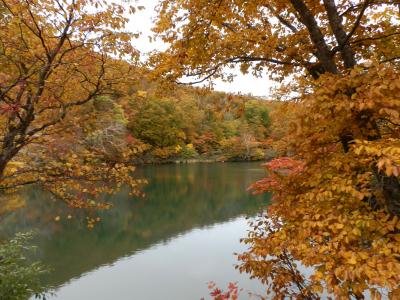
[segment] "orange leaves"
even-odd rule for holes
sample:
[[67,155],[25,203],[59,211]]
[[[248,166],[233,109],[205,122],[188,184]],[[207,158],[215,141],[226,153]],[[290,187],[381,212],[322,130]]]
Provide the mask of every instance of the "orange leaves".
[[[276,57],[276,61],[289,57],[287,63],[277,64],[276,69],[293,70],[291,58],[305,54],[297,49],[299,37],[286,37],[278,33],[274,34],[273,25],[267,21],[273,17],[273,13],[266,9],[261,1],[242,2],[238,1],[229,1],[221,3],[216,1],[188,1],[182,2],[166,0],[161,2],[158,8],[159,17],[154,30],[159,38],[171,45],[167,52],[163,53],[164,59],[155,63],[162,68],[165,75],[178,78],[182,75],[193,74],[193,79],[202,75],[212,75],[229,80],[229,75],[218,72],[219,66],[239,63],[243,72],[254,70],[260,71],[267,64],[261,59],[254,59],[256,63],[252,64],[252,57]],[[280,53],[275,50],[282,42],[282,38],[286,47],[281,47]],[[287,2],[283,5],[287,9]],[[165,67],[166,62],[170,67]]]
[[[337,51],[334,24],[326,18],[327,7],[321,2],[303,2],[310,12],[306,15],[294,5],[304,1],[262,1],[181,1],[165,0],[160,3],[160,21],[156,29],[157,34],[170,44],[169,50],[156,58],[163,57],[158,74],[165,74],[175,79],[188,74],[192,77],[221,77],[229,80],[229,75],[221,71],[221,67],[233,63],[241,64],[243,73],[253,71],[258,74],[264,69],[270,70],[270,77],[282,81],[285,76],[290,75],[290,83],[283,87],[280,95],[284,100],[296,93],[296,102],[282,105],[282,112],[276,113],[273,136],[277,137],[278,154],[292,157],[274,160],[267,164],[268,176],[249,187],[257,192],[274,191],[274,202],[268,209],[268,215],[261,218],[246,241],[252,248],[240,257],[242,264],[241,269],[268,283],[276,299],[294,297],[315,299],[323,292],[339,299],[360,298],[365,291],[370,290],[372,298],[380,299],[378,288],[388,289],[394,297],[399,294],[399,235],[396,222],[382,208],[389,208],[382,199],[390,193],[395,200],[398,194],[400,119],[400,80],[397,62],[391,59],[399,57],[399,37],[391,34],[398,31],[398,10],[387,2],[377,9],[366,9],[364,18],[358,19],[362,2],[357,0],[354,7],[345,1],[336,1],[338,12],[346,15],[343,30],[348,32],[354,23],[359,23],[359,29],[351,33],[348,46],[355,62],[366,62],[362,65],[348,68],[344,58],[347,49]],[[317,269],[310,281],[303,280],[294,266],[297,261]],[[335,75],[327,73],[327,64],[318,48],[327,41],[326,45],[335,70]],[[306,17],[316,22],[323,36],[319,43],[311,43],[317,38],[309,27],[304,26]],[[293,286],[297,286],[299,290],[293,292]],[[314,63],[313,55],[320,61]]]
[[266,167],[268,171],[280,173],[280,174],[289,176],[292,175],[298,175],[303,172],[304,168],[304,163],[302,162],[289,157],[281,157],[276,159],[275,159],[265,164]]
[[368,141],[357,141],[355,146],[354,151],[358,156],[367,155],[375,163],[377,168],[388,176],[394,176],[399,177],[400,173],[400,144],[398,139],[390,138],[384,140],[384,139],[377,141],[372,142]]
[[399,177],[400,173],[400,165],[393,165],[391,160],[387,158],[382,158],[378,160],[377,166],[379,170],[384,172],[387,176],[394,176]]
[[[292,105],[294,119],[298,119],[295,130],[290,131],[280,146],[293,153],[294,157],[274,160],[266,165],[270,175],[251,186],[258,192],[273,191],[275,200],[268,210],[268,216],[261,217],[263,228],[255,227],[247,240],[251,247],[247,255],[242,256],[242,270],[250,272],[254,277],[270,279],[270,288],[279,290],[277,295],[287,295],[288,290],[283,287],[296,281],[291,277],[284,277],[290,271],[282,266],[281,252],[286,251],[292,256],[291,260],[314,268],[309,282],[302,281],[304,289],[296,293],[301,296],[305,289],[317,293],[327,292],[338,299],[348,299],[352,293],[360,295],[368,289],[377,300],[380,296],[377,287],[386,289],[396,296],[399,290],[400,270],[400,251],[399,218],[388,215],[382,204],[377,173],[389,176],[398,176],[400,161],[400,150],[397,114],[393,110],[400,111],[397,86],[390,88],[390,80],[397,77],[389,66],[379,66],[365,73],[355,69],[350,75],[341,77],[325,75],[315,87],[314,93],[304,96],[299,103]],[[344,132],[351,132],[357,139],[351,141],[347,154],[343,151],[341,140]],[[297,169],[291,162],[301,162],[301,172],[290,172],[291,168]],[[355,87],[356,92],[350,97],[345,92]],[[268,267],[260,262],[270,256]],[[375,201],[375,210],[369,205]]]
[[[132,66],[126,61],[131,55],[134,60],[136,52],[131,45],[131,35],[123,30],[128,21],[127,16],[129,6],[110,1],[78,0],[72,2],[67,0],[53,1],[19,1],[7,0],[2,2],[2,17],[0,38],[4,43],[0,55],[0,64],[1,68],[0,129],[1,150],[0,187],[2,191],[15,191],[18,187],[30,184],[40,184],[71,206],[77,208],[104,209],[110,206],[99,197],[103,193],[112,193],[118,191],[124,183],[129,186],[134,194],[139,194],[138,184],[131,176],[132,167],[125,165],[133,154],[127,146],[123,151],[118,147],[119,137],[124,134],[117,125],[103,128],[91,136],[84,134],[85,127],[94,116],[90,111],[90,102],[100,95],[113,93],[131,80]],[[119,118],[115,123],[121,124],[125,121],[122,114],[118,114],[118,107],[114,107]],[[114,157],[107,157],[105,149],[112,150]],[[118,56],[126,59],[118,61]]]

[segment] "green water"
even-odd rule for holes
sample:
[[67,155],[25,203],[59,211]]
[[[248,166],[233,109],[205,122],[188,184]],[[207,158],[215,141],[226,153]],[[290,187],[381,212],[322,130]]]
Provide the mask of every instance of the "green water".
[[[167,299],[176,300],[199,299],[207,294],[207,281],[215,281],[223,288],[229,281],[237,281],[245,291],[262,292],[262,286],[256,281],[249,280],[247,275],[241,275],[232,266],[237,262],[233,253],[246,249],[239,242],[248,229],[245,217],[255,215],[261,206],[268,203],[269,195],[251,196],[246,190],[249,184],[263,177],[264,172],[257,163],[222,163],[218,164],[203,164],[148,166],[137,170],[136,176],[149,179],[149,184],[144,188],[147,195],[144,199],[136,199],[123,192],[110,199],[115,205],[113,209],[100,214],[103,221],[92,230],[87,230],[83,215],[75,213],[70,221],[65,218],[71,212],[39,190],[29,191],[28,207],[2,220],[0,226],[0,236],[8,236],[17,231],[24,231],[35,228],[38,233],[35,241],[39,248],[39,255],[43,262],[52,268],[53,272],[43,280],[55,287],[55,295],[49,299],[73,300],[140,299],[149,300]],[[63,219],[58,223],[53,220],[57,214]],[[244,300],[248,295],[243,292]]]

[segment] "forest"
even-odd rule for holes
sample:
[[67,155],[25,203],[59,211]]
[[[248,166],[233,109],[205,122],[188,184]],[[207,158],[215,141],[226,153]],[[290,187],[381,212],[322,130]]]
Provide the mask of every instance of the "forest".
[[[182,231],[174,230],[163,243],[192,229],[205,230],[204,226],[247,215],[250,223],[241,241],[246,247],[235,258],[238,272],[261,284],[265,293],[261,295],[243,292],[240,282],[224,278],[229,284],[227,290],[218,283],[209,283],[209,296],[214,300],[259,299],[400,299],[400,2],[395,0],[287,0],[283,1],[205,0],[160,0],[147,7],[135,1],[99,0],[0,0],[0,299],[47,298],[53,289],[41,281],[51,269],[34,259],[34,226],[23,226],[26,231],[9,234],[7,227],[25,209],[25,225],[35,220],[41,229],[45,219],[54,237],[69,220],[82,219],[85,238],[90,239],[90,233],[112,225],[115,231],[120,230],[107,217],[113,218],[116,196],[139,204],[118,210],[115,214],[146,207],[146,196],[157,195],[158,201],[170,194],[169,202],[155,201],[155,212],[148,210],[145,215],[120,219],[138,226],[126,232],[137,236],[142,245],[154,245],[152,234],[180,218],[172,211],[179,208],[193,218]],[[271,90],[264,98],[242,93],[230,93],[212,89],[216,81],[233,82],[238,73],[274,83]],[[128,24],[147,9],[153,9],[155,17],[151,24],[152,36],[144,37]],[[247,193],[266,197],[258,213],[245,207],[242,201],[233,199],[247,188]],[[254,168],[243,161],[258,161],[264,169],[263,177],[242,188]],[[137,49],[142,38],[150,42],[157,41],[165,46],[145,54]],[[173,187],[185,181],[183,189],[194,204],[177,202],[180,195]],[[32,190],[43,193],[43,204],[35,202],[36,211],[28,209]],[[206,164],[210,170],[174,169],[176,164]],[[150,185],[158,174],[177,180],[168,184]],[[221,181],[220,186],[213,185],[217,175],[240,189],[235,192]],[[210,223],[201,221],[199,211],[216,217]],[[159,168],[148,177],[137,175],[154,165]],[[165,214],[173,216],[164,225],[152,225]],[[192,176],[203,176],[202,189],[197,187]],[[161,164],[175,164],[164,173]],[[222,202],[209,198],[212,190]],[[67,209],[68,213],[61,213],[54,203]],[[165,299],[175,299],[166,292]],[[235,165],[221,165],[241,161]],[[243,170],[243,181],[238,177]]]

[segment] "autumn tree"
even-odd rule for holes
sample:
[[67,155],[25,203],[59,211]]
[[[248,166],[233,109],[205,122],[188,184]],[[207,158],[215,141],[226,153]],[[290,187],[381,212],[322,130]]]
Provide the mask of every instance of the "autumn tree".
[[[156,35],[170,45],[166,52],[154,54],[150,62],[158,73],[175,82],[184,76],[192,78],[192,82],[202,82],[214,78],[231,79],[230,68],[239,65],[242,72],[262,76],[266,70],[269,77],[283,84],[276,94],[280,98],[294,100],[282,106],[290,115],[284,144],[281,153],[290,154],[267,164],[270,176],[252,186],[258,192],[274,191],[274,202],[254,225],[253,231],[246,241],[252,248],[241,256],[241,269],[269,284],[276,300],[284,296],[302,299],[317,299],[324,293],[339,299],[364,298],[367,290],[372,298],[379,298],[382,294],[396,300],[399,296],[400,252],[399,242],[400,188],[399,176],[400,170],[399,66],[400,50],[399,1],[347,1],[335,0],[240,1],[163,0],[158,8],[159,16],[155,29]],[[313,275],[307,276],[295,268],[299,263],[313,268]]]
[[[123,5],[112,2],[89,0],[57,0],[53,1],[39,0],[20,1],[14,0],[1,0],[0,5],[1,12],[0,27],[0,189],[4,192],[29,184],[37,183],[42,185],[74,207],[96,207],[100,204],[86,197],[112,191],[112,182],[126,182],[132,186],[136,185],[129,175],[130,168],[125,166],[121,161],[106,161],[102,152],[84,143],[84,124],[89,121],[88,105],[100,96],[112,94],[125,80],[129,79],[137,54],[130,41],[134,36],[124,30],[128,16],[136,9],[127,3]],[[102,181],[111,183],[105,187],[95,183]]]
[[267,106],[264,102],[267,101],[259,100],[260,101],[254,100],[250,100],[245,103],[244,108],[244,116],[246,120],[253,129],[259,136],[265,138],[268,134],[268,130],[270,125],[270,121],[269,110]]
[[183,111],[170,99],[150,99],[137,113],[136,117],[133,117],[129,125],[130,128],[135,137],[139,138],[145,142],[158,147],[164,147],[177,145],[181,141],[185,139],[185,134],[183,130],[184,125],[183,122]]

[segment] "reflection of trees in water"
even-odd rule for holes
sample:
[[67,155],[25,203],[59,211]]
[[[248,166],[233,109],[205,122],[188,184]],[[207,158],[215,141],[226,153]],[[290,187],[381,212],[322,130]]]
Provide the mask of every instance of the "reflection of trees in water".
[[70,279],[96,268],[101,265],[108,264],[123,256],[129,255],[141,249],[145,249],[156,243],[164,241],[193,228],[225,221],[242,214],[254,214],[262,203],[248,194],[245,189],[252,182],[262,177],[263,173],[257,170],[258,164],[197,164],[189,165],[150,166],[137,170],[137,175],[149,178],[149,185],[145,188],[147,196],[145,199],[133,199],[126,193],[121,193],[111,199],[115,204],[114,208],[106,212],[100,213],[102,220],[92,231],[88,231],[83,216],[55,223],[52,218],[56,215],[66,216],[69,212],[57,202],[51,201],[48,196],[37,190],[31,191],[29,205],[24,209],[8,217],[0,226],[2,234],[10,234],[16,230],[21,231],[38,228],[37,244],[40,250],[43,262],[55,270],[46,280],[55,285],[59,285]]

